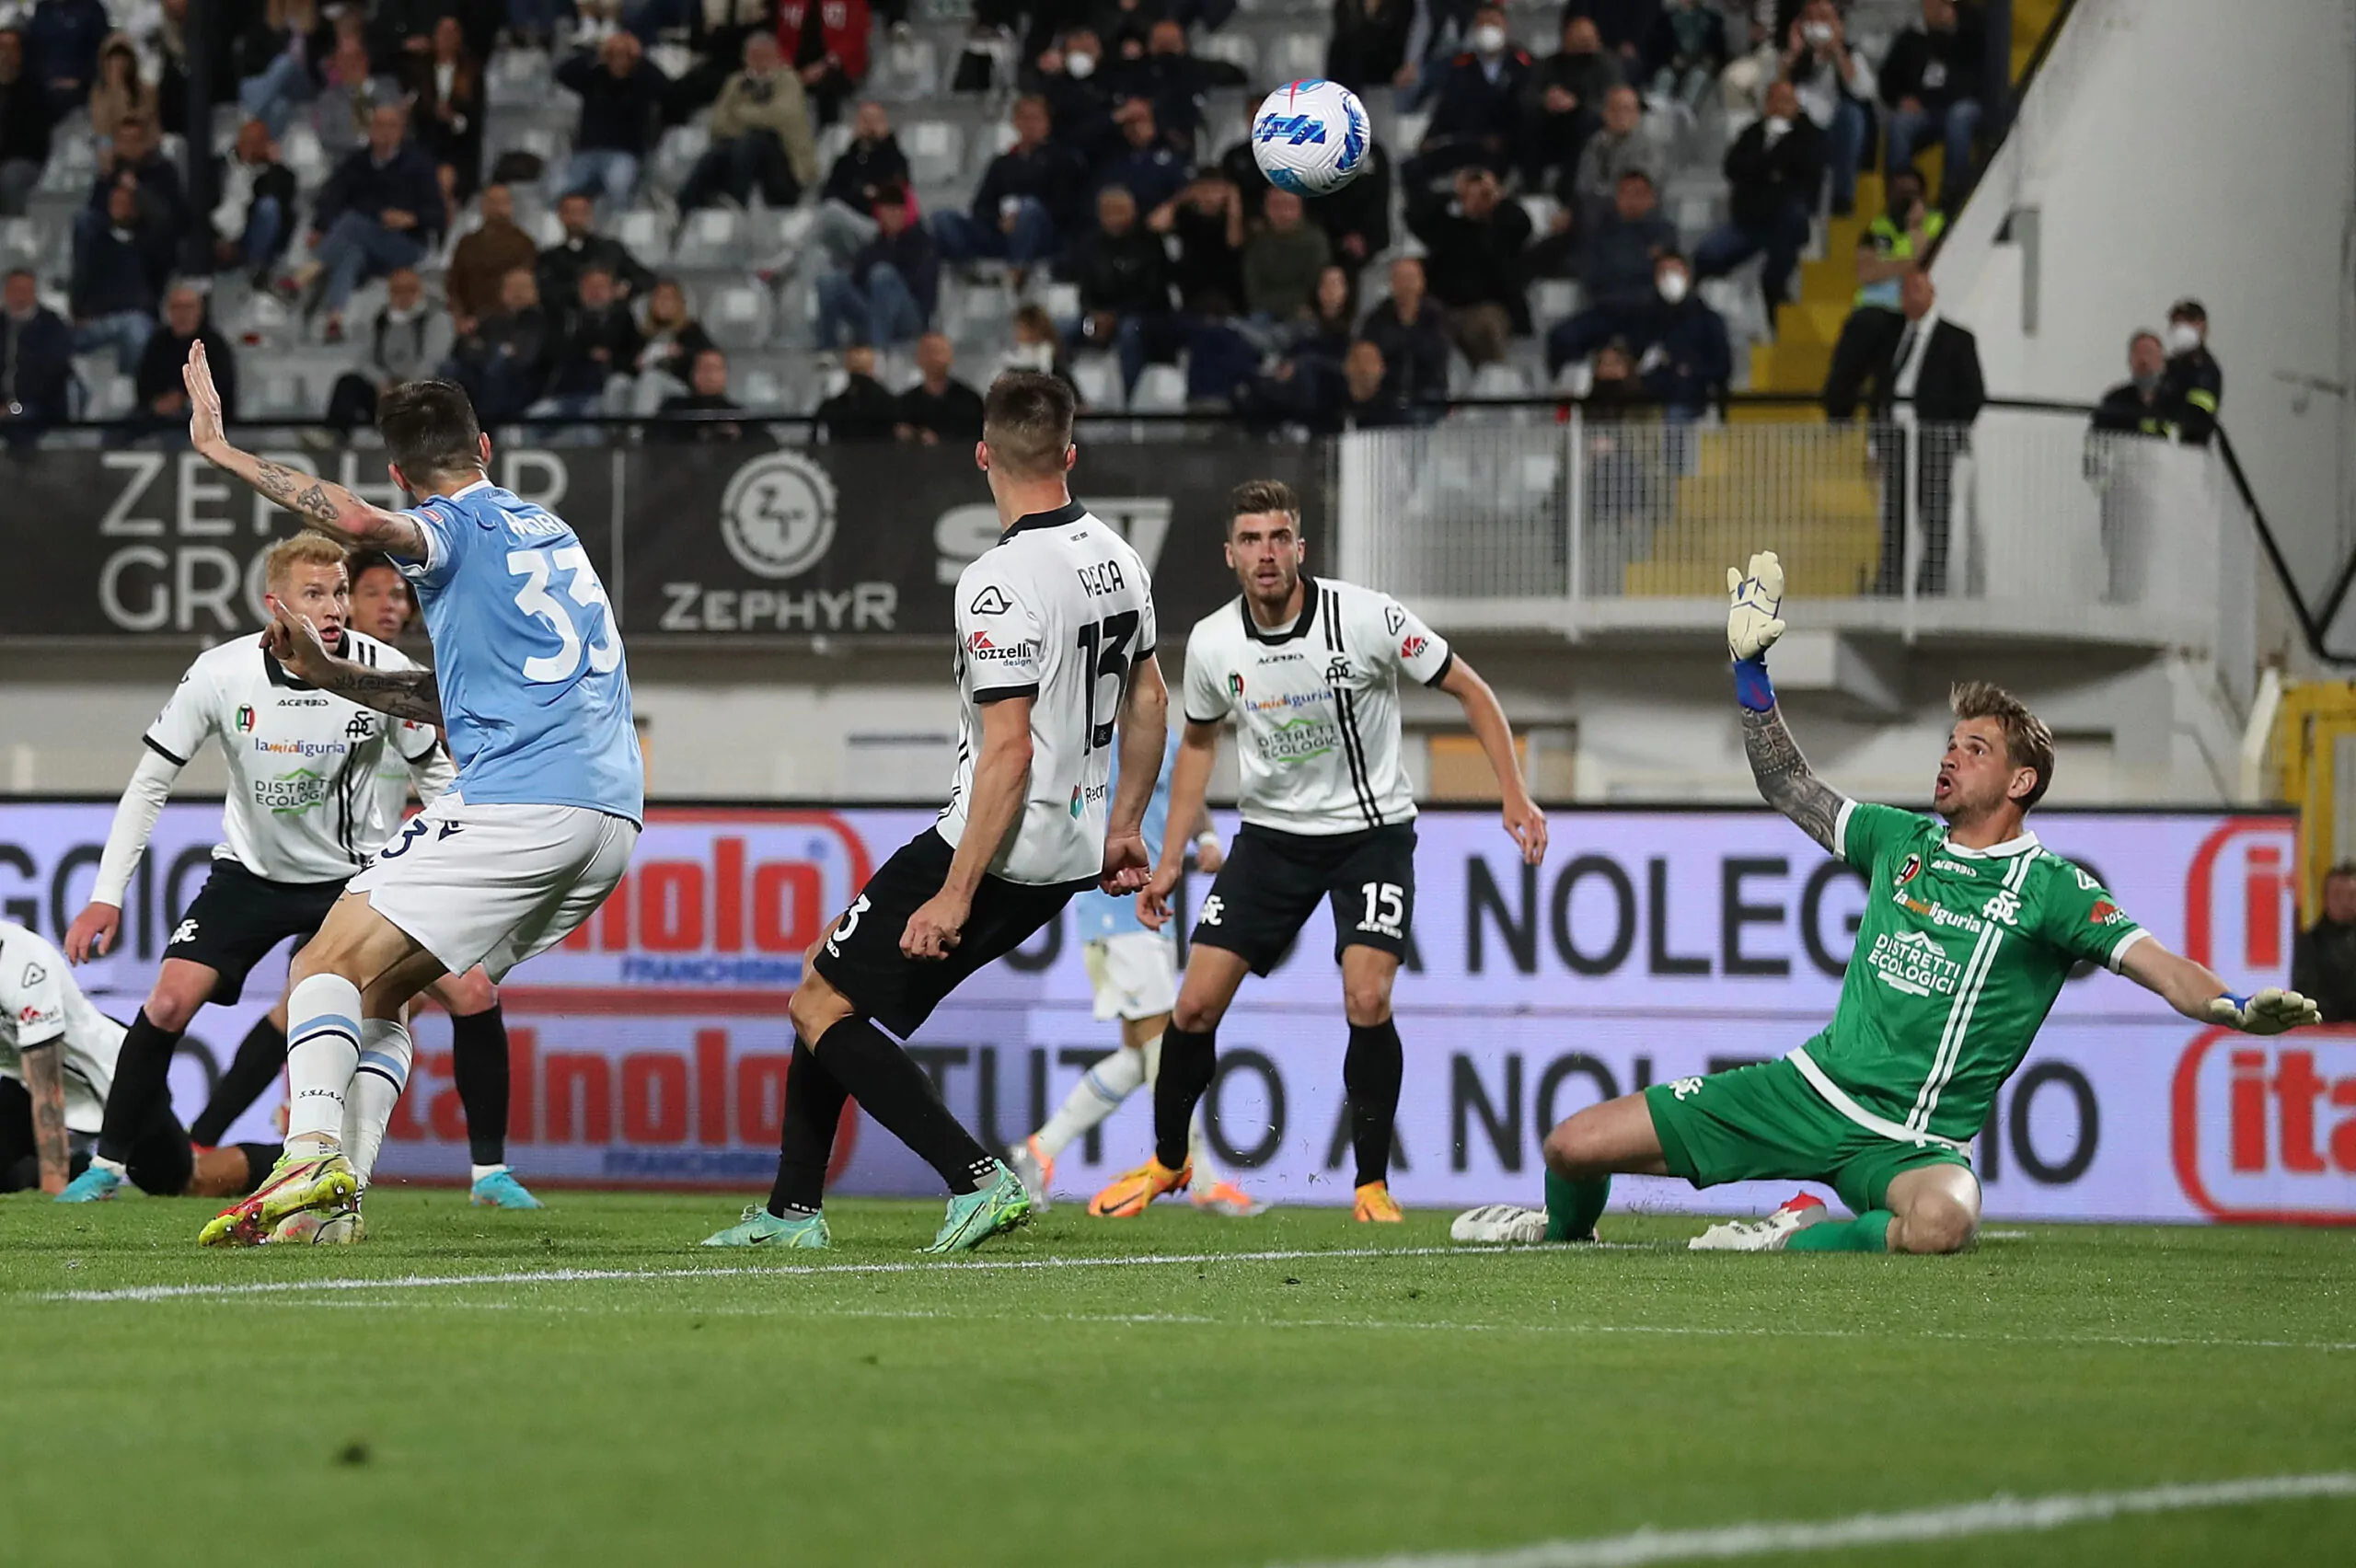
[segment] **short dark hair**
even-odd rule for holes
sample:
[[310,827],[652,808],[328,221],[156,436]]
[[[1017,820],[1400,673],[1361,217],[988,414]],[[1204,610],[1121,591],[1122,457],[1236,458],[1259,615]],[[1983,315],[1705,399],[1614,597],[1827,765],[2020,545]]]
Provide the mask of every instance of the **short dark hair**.
[[1297,495],[1287,482],[1275,479],[1252,479],[1238,485],[1230,495],[1230,527],[1231,532],[1234,518],[1278,512],[1291,516],[1298,525],[1300,509]]
[[398,568],[390,556],[384,551],[374,549],[362,549],[350,552],[345,560],[348,581],[355,585],[366,571],[379,569],[389,570],[398,572]]
[[999,375],[991,384],[985,400],[984,439],[995,466],[1002,465],[1019,478],[1038,478],[1061,472],[1069,445],[1076,402],[1070,387],[1059,377],[1034,372],[1011,371]]
[[2020,802],[2024,813],[2037,804],[2048,791],[2055,766],[2055,744],[2050,728],[2012,694],[1991,682],[1975,681],[1958,684],[1950,689],[1950,708],[1958,720],[1992,719],[2002,726],[2009,766],[2032,769],[2037,777],[2035,783]]
[[2186,319],[2198,321],[2205,325],[2209,318],[2205,307],[2198,299],[2188,297],[2177,300],[2172,306],[2169,313],[2169,320]]
[[413,479],[464,474],[480,467],[481,429],[465,388],[448,380],[426,379],[407,382],[387,390],[380,397],[377,427],[387,446],[390,459]]
[[2329,867],[2324,874],[2324,881],[2327,882],[2335,879],[2356,879],[2356,860],[2341,860]]

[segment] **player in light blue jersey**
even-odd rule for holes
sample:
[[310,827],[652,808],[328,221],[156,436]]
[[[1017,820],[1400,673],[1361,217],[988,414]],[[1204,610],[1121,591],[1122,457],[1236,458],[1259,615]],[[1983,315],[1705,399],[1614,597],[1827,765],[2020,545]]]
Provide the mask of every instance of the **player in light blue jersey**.
[[[1121,1020],[1122,1046],[1092,1065],[1056,1113],[1034,1134],[1007,1150],[1008,1161],[1041,1209],[1047,1206],[1057,1157],[1070,1142],[1102,1123],[1132,1093],[1155,1080],[1161,1037],[1176,1000],[1175,945],[1172,932],[1149,930],[1138,916],[1136,896],[1091,892],[1077,896],[1069,906],[1094,995],[1094,1015],[1099,1021]],[[1264,1206],[1217,1173],[1208,1158],[1199,1109],[1193,1124],[1194,1182],[1190,1199],[1197,1209],[1240,1216],[1256,1214]],[[1159,857],[1167,828],[1171,770],[1180,738],[1174,730],[1165,746],[1161,774],[1145,815],[1142,833],[1149,854]],[[1223,862],[1220,844],[1206,813],[1199,815],[1193,836],[1197,866],[1215,873]]]
[[585,548],[562,519],[489,482],[490,444],[463,389],[445,381],[412,381],[384,394],[377,417],[396,484],[423,502],[409,513],[375,508],[344,488],[240,451],[225,439],[218,394],[200,343],[186,366],[193,450],[341,544],[386,551],[415,586],[436,653],[436,670],[381,671],[329,655],[309,622],[280,610],[268,635],[271,651],[297,677],[390,715],[446,727],[457,779],[355,877],[292,965],[287,1056],[290,1094],[285,1152],[255,1194],[213,1219],[199,1239],[210,1246],[295,1238],[347,1239],[358,1230],[357,1182],[346,1147],[371,1153],[407,1080],[413,1051],[402,1018],[406,1002],[432,980],[482,965],[492,980],[562,939],[603,902],[623,874],[643,822],[642,776],[618,626]]

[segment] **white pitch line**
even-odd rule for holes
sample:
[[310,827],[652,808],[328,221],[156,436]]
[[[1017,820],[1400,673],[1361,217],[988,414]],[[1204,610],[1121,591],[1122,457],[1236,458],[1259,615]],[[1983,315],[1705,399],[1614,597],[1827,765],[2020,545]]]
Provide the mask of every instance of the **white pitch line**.
[[1325,1564],[1322,1568],[1635,1568],[1673,1562],[1715,1561],[2050,1530],[2126,1516],[2356,1495],[2356,1472],[2341,1471],[2163,1486],[2133,1491],[2058,1494],[2023,1499],[2001,1494],[1975,1503],[1893,1513],[1874,1513],[1820,1521],[1756,1521],[1715,1528],[1661,1530],[1650,1527],[1616,1537],[1547,1541],[1499,1551],[1404,1554]]

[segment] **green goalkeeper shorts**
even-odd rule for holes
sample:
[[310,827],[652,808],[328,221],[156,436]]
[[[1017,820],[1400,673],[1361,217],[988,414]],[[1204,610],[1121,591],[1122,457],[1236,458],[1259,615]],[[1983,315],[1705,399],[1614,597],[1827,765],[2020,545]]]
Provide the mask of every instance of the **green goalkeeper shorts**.
[[1891,1180],[1904,1170],[1929,1164],[1970,1165],[1964,1154],[1945,1145],[1900,1143],[1853,1123],[1819,1096],[1792,1062],[1782,1058],[1726,1072],[1651,1084],[1644,1092],[1669,1172],[1702,1188],[1751,1179],[1809,1181],[1831,1185],[1854,1214],[1883,1208]]

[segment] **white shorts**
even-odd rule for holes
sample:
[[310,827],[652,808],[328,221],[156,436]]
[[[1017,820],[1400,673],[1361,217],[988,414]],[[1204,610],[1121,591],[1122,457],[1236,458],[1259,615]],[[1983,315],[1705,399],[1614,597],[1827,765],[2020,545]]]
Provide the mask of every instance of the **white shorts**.
[[1177,996],[1174,939],[1167,933],[1130,931],[1087,942],[1082,952],[1094,997],[1094,1018],[1099,1020],[1147,1019],[1173,1011]]
[[559,942],[596,909],[623,876],[641,829],[628,819],[583,807],[515,804],[467,804],[448,791],[409,823],[347,886],[438,959],[451,974],[461,974],[480,963],[495,982],[525,960]]

